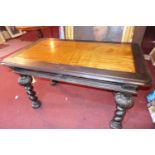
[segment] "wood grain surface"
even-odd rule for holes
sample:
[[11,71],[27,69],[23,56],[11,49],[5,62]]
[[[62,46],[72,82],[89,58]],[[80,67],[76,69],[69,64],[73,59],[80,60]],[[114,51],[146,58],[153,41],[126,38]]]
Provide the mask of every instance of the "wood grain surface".
[[13,57],[9,60],[16,62],[20,61],[21,62],[27,59],[36,62],[45,62],[57,64],[63,64],[68,65],[89,67],[93,68],[118,71],[126,72],[130,72],[134,73],[135,71],[135,66],[133,57],[131,44],[123,44],[109,43],[91,42],[69,41],[58,40],[50,39],[43,39],[29,47],[22,50],[16,54],[12,56]]

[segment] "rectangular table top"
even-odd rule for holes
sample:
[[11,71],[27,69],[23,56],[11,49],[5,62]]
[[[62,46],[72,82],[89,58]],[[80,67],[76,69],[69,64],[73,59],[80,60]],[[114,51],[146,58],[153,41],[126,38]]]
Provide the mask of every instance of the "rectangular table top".
[[4,59],[2,63],[10,66],[26,68],[27,69],[32,69],[34,70],[40,68],[40,71],[45,71],[54,72],[54,65],[58,72],[58,70],[63,68],[63,72],[65,70],[73,72],[79,72],[80,76],[84,72],[90,74],[96,75],[96,77],[105,75],[106,76],[112,76],[131,79],[133,80],[143,80],[143,85],[147,81],[149,77],[146,70],[142,54],[136,45],[124,43],[109,43],[99,42],[77,41],[70,41],[54,39],[50,39],[42,39],[25,48],[14,54]]
[[65,42],[67,41],[62,41],[47,39],[48,40],[43,40],[41,41],[29,48],[21,50],[20,52],[13,56],[14,61],[18,62],[19,61],[24,61],[24,59],[30,59],[34,61],[47,62],[51,63],[60,64],[72,65],[88,67],[100,69],[114,70],[118,71],[135,72],[134,60],[133,58],[131,45],[129,44],[116,44],[108,43],[110,44],[103,43],[79,42],[71,41]]

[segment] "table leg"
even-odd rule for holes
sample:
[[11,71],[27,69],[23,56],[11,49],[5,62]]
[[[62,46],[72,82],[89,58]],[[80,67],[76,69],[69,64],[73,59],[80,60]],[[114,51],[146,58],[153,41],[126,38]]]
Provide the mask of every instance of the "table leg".
[[51,85],[54,86],[58,83],[58,81],[52,80],[51,81]]
[[32,102],[32,108],[36,109],[40,107],[41,106],[41,102],[40,102],[35,94],[36,94],[34,90],[33,91],[32,81],[32,77],[27,75],[20,75],[20,77],[18,81],[18,83],[22,86],[24,86],[27,94],[28,94],[29,98]]
[[44,38],[44,35],[41,29],[39,29],[38,28],[37,33],[38,38]]
[[132,107],[134,103],[133,100],[132,95],[130,94],[118,92],[119,93],[115,93],[115,94],[116,110],[113,118],[110,124],[110,127],[114,129],[118,129],[122,128],[122,122],[126,112],[126,110]]

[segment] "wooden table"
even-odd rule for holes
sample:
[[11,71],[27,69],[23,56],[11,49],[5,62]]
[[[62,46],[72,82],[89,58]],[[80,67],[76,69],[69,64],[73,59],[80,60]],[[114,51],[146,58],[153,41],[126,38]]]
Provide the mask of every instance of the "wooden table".
[[151,79],[147,71],[144,60],[143,55],[139,48],[137,44],[117,43],[90,42],[82,41],[69,41],[53,39],[40,39],[40,40],[27,47],[12,55],[4,59],[1,63],[8,66],[21,76],[18,81],[20,85],[24,86],[29,98],[32,102],[32,108],[39,108],[41,104],[36,95],[33,89],[32,82],[32,76],[40,77],[50,79],[48,80],[61,81],[76,84],[84,85],[97,88],[110,90],[114,92],[114,96],[116,103],[116,110],[113,118],[110,124],[111,128],[122,128],[122,121],[127,109],[133,106],[133,100],[132,96],[137,93],[137,88],[140,86],[149,86],[151,83]]

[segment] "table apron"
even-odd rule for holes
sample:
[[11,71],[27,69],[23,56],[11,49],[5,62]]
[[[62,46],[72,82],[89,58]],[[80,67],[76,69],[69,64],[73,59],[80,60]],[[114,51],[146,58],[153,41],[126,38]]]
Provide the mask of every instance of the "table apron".
[[68,83],[77,84],[87,86],[103,89],[110,90],[118,92],[124,92],[128,93],[135,94],[137,93],[136,88],[137,90],[137,86],[135,85],[125,84],[114,82],[105,81],[101,80],[97,80],[84,78],[72,76],[60,74],[51,73],[34,71],[30,70],[21,69],[17,68],[13,68],[13,69],[16,73],[24,75],[28,75],[38,77],[44,78],[52,80],[65,82]]

